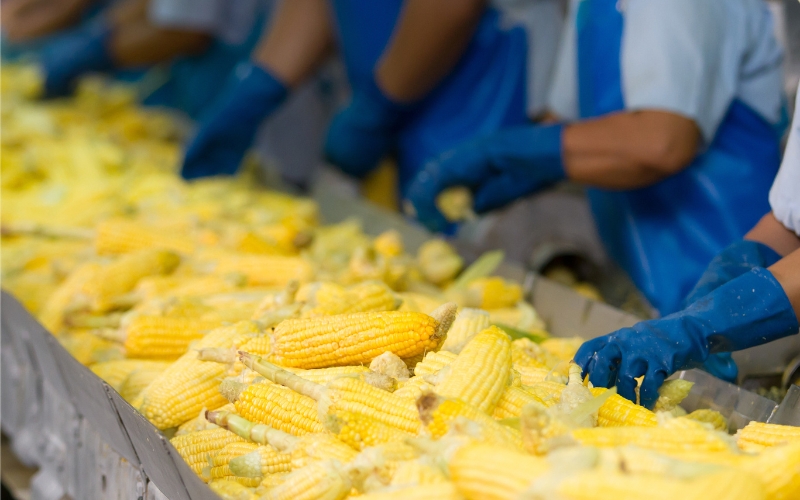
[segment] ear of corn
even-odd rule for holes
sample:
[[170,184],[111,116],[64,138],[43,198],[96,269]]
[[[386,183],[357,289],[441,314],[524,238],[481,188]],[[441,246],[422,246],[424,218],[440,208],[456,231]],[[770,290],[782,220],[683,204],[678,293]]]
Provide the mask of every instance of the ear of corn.
[[204,430],[174,437],[170,440],[173,445],[181,456],[195,473],[202,477],[202,470],[209,465],[209,459],[228,445],[235,442],[245,442],[242,438],[231,432],[225,429],[219,428],[214,429]]
[[172,232],[155,229],[137,222],[121,219],[110,219],[100,222],[96,227],[95,242],[95,248],[98,254],[103,255],[125,254],[145,249],[160,248],[173,251],[182,254],[191,254],[194,249],[193,241],[184,235],[176,235]]
[[322,461],[312,463],[289,474],[281,484],[268,490],[261,498],[265,500],[315,500],[323,498],[327,500],[338,500],[346,498],[351,490],[351,484],[346,473],[337,461]]
[[242,392],[235,404],[237,412],[243,417],[254,422],[262,423],[293,435],[300,436],[310,433],[320,433],[325,429],[319,419],[316,401],[306,396],[299,394],[292,390],[270,382],[263,382],[250,385],[246,390]]
[[389,489],[359,496],[363,500],[404,500],[408,499],[423,500],[458,500],[462,498],[458,491],[453,484],[445,482],[444,483],[422,484]]
[[242,484],[235,480],[222,479],[218,480],[212,480],[209,484],[210,489],[223,500],[251,500],[253,493],[252,489]]
[[457,451],[450,462],[449,467],[451,477],[459,492],[469,500],[506,500],[516,498],[540,477],[550,471],[550,466],[546,460],[499,447],[478,444],[465,446]]
[[119,392],[130,375],[138,370],[153,370],[160,371],[164,369],[169,365],[165,362],[144,360],[118,359],[94,364],[90,366],[91,371],[101,378],[113,388]]
[[[655,414],[647,409],[632,402],[614,393],[603,405],[598,412],[598,424],[602,427],[637,426],[655,426],[657,422]],[[603,388],[595,388],[591,390],[594,396],[597,396],[608,390]]]
[[313,278],[314,271],[308,261],[299,257],[271,255],[263,255],[243,254],[241,255],[227,256],[219,258],[216,263],[215,273],[222,276],[237,274],[245,277],[249,285],[280,288],[285,286],[292,281],[306,282]]
[[529,404],[533,403],[537,403],[541,404],[542,402],[532,394],[521,388],[510,386],[505,389],[493,411],[494,418],[501,420],[511,418],[518,418],[521,414],[524,407]]
[[451,365],[458,355],[447,351],[441,351],[437,352],[428,352],[421,361],[414,366],[414,374],[417,376],[422,376],[431,375],[446,367]]
[[367,448],[381,444],[402,441],[415,435],[360,413],[340,410],[332,413],[327,422],[328,428],[342,441],[356,450],[361,451]]
[[728,431],[728,421],[724,416],[717,411],[708,409],[698,409],[686,415],[685,418],[694,420],[708,424],[718,431]]
[[467,292],[467,302],[470,307],[475,307],[489,310],[515,306],[519,302],[522,300],[522,289],[518,284],[507,281],[499,277],[485,277],[474,280],[468,285]]
[[303,313],[304,317],[328,316],[332,315],[374,311],[392,311],[397,309],[401,302],[384,282],[368,281],[341,290],[337,293],[331,293],[327,290],[321,289],[315,294],[313,307]]
[[136,316],[125,329],[125,349],[128,357],[149,359],[174,360],[186,353],[191,343],[202,338],[210,331],[221,325],[215,321],[208,321],[185,318],[174,318],[151,316]]
[[60,335],[64,326],[64,318],[76,296],[85,295],[87,284],[96,280],[103,267],[98,263],[89,262],[79,266],[62,282],[45,303],[39,315],[39,320],[47,330],[55,335]]
[[738,446],[745,451],[760,451],[765,448],[781,444],[800,442],[800,428],[798,427],[774,424],[770,424],[753,421],[743,428],[739,430],[736,436]]
[[448,334],[445,342],[442,347],[442,351],[449,351],[458,354],[473,337],[490,326],[490,318],[488,313],[479,309],[464,308],[458,314]]
[[658,426],[652,427],[612,427],[582,428],[573,430],[570,435],[584,446],[611,447],[633,445],[662,452],[719,451],[730,451],[730,443],[702,427],[671,429]]

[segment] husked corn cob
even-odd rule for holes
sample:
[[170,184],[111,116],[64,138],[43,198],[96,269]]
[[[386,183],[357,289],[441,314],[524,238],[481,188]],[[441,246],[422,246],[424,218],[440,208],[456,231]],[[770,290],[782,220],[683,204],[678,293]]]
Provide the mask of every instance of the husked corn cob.
[[102,379],[112,387],[119,392],[123,384],[133,372],[142,369],[151,369],[164,370],[168,365],[168,363],[157,361],[122,359],[92,364],[90,368],[92,372]]
[[402,441],[414,435],[397,427],[388,425],[362,413],[357,413],[349,411],[340,410],[332,413],[328,427],[340,440],[354,449],[361,451],[367,448],[381,444]]
[[402,292],[397,295],[404,301],[398,310],[402,311],[419,312],[429,314],[445,303],[445,300],[435,297],[419,293],[407,292]]
[[225,256],[220,258],[215,269],[216,274],[221,275],[238,274],[245,277],[250,286],[284,287],[290,282],[295,280],[302,282],[309,281],[313,278],[314,270],[309,262],[300,257],[244,254],[236,256]]
[[[203,408],[198,415],[178,426],[175,436],[182,435],[202,430],[217,428],[217,425],[207,420],[206,417],[207,410]],[[214,411],[221,412],[231,412],[236,410],[232,402],[221,407]]]
[[505,389],[493,411],[494,418],[499,419],[517,418],[521,415],[523,407],[532,403],[543,403],[532,394],[519,387],[510,386]]
[[176,268],[181,260],[177,255],[169,251],[161,250],[146,249],[122,256],[113,262],[103,267],[95,277],[84,286],[84,293],[89,306],[95,311],[107,311],[115,306],[115,299],[133,290],[139,280],[147,276],[169,274]]
[[745,471],[758,477],[765,488],[767,500],[786,500],[800,498],[800,441],[794,441],[788,444],[774,446],[764,450],[758,457],[746,462],[741,468]]
[[139,222],[122,219],[108,219],[97,224],[95,228],[95,248],[98,254],[103,255],[125,254],[145,249],[158,248],[169,250],[182,254],[191,254],[194,250],[194,243],[184,235],[177,235],[172,232],[149,227]]
[[471,307],[486,309],[496,309],[508,307],[512,307],[522,300],[522,289],[518,284],[507,281],[499,277],[485,277],[474,280],[467,286],[467,305]]
[[197,475],[202,476],[202,471],[209,463],[209,458],[224,448],[229,444],[235,442],[245,442],[242,438],[231,432],[225,429],[219,428],[214,429],[204,430],[179,436],[173,437],[170,441],[184,460]]
[[544,367],[524,366],[514,365],[514,368],[520,377],[520,383],[525,386],[532,386],[540,382],[545,381],[548,375],[553,371]]
[[411,459],[399,462],[396,467],[390,483],[393,486],[402,486],[407,487],[419,485],[429,485],[447,483],[447,478],[442,470],[438,467],[427,461],[420,459]]
[[469,500],[510,500],[516,498],[540,477],[550,471],[550,466],[546,460],[510,450],[506,448],[481,444],[469,444],[457,450],[449,464],[451,478],[460,493]]
[[[311,369],[304,369],[288,368],[287,370],[304,379],[319,384],[324,385],[333,380],[344,377],[356,377],[370,372],[369,368],[365,366],[339,366],[334,367]],[[240,349],[245,352],[245,345]],[[260,356],[258,353],[252,353]]]
[[136,316],[125,329],[125,340],[124,344],[127,356],[133,358],[140,358],[170,360],[178,358],[187,352],[191,343],[202,338],[210,331],[220,326],[218,322],[214,321],[197,320],[188,318],[173,318],[153,316]]
[[752,421],[746,426],[738,431],[736,435],[737,443],[740,448],[745,451],[759,451],[765,448],[777,445],[789,443],[800,442],[800,427],[765,423]]
[[203,471],[203,478],[207,481],[212,481],[222,479],[238,480],[242,484],[249,487],[256,487],[260,482],[260,478],[242,477],[240,481],[231,471],[228,464],[235,458],[255,451],[259,447],[255,443],[243,442],[234,442],[227,445],[222,449],[211,457],[210,461],[210,466]]
[[414,485],[374,492],[357,497],[364,500],[404,500],[408,499],[421,500],[458,500],[463,498],[452,483],[442,482],[442,483]]
[[431,375],[448,366],[456,359],[457,354],[446,351],[439,351],[437,352],[430,352],[426,354],[422,360],[414,366],[414,372],[415,376],[422,376]]
[[256,446],[251,452],[232,457],[228,464],[229,471],[234,475],[238,477],[253,478],[257,478],[259,483],[263,477],[271,474],[288,472],[292,469],[291,460],[291,455],[286,453],[282,453],[269,446]]
[[65,314],[69,309],[77,295],[84,294],[87,284],[96,280],[102,268],[99,263],[89,262],[81,265],[68,276],[48,298],[39,314],[39,320],[48,331],[55,335],[59,335],[64,327],[64,320]]
[[269,335],[259,335],[243,342],[239,347],[240,350],[260,356],[269,356],[272,350],[272,343]]
[[432,439],[440,439],[452,429],[459,426],[462,420],[476,424],[478,428],[466,430],[468,434],[486,443],[517,449],[521,446],[521,436],[519,432],[498,422],[488,415],[477,408],[457,399],[445,398],[432,393],[421,396],[417,403],[421,419]]
[[[225,377],[228,367],[223,364],[199,360],[197,350],[189,350],[163,372],[141,393],[142,403],[140,412],[157,427],[162,430],[177,426],[195,417],[204,408],[213,410],[222,406],[228,402],[219,391],[220,381]],[[243,321],[233,325],[215,329],[197,342],[195,347],[199,349],[216,347],[225,348],[230,347],[244,337],[260,332],[258,326],[250,321]]]
[[324,428],[318,417],[317,403],[313,399],[271,382],[264,382],[251,385],[239,395],[239,399],[235,403],[237,413],[243,417],[254,422],[262,423],[293,435],[300,436],[310,433],[318,433],[323,432]]
[[329,316],[340,314],[348,314],[360,312],[379,311],[392,311],[397,309],[401,303],[394,293],[385,283],[376,281],[366,281],[352,286],[337,293],[325,293],[327,289],[321,289],[315,296],[313,307],[303,313],[303,317]]
[[479,309],[463,308],[458,314],[452,326],[442,347],[442,351],[447,351],[458,354],[473,337],[490,326],[490,318],[488,313]]
[[406,359],[437,349],[446,335],[455,312],[455,305],[446,305],[433,313],[433,317],[421,313],[391,312],[379,312],[357,313],[328,317],[285,320],[275,327],[272,336],[272,353],[269,360],[284,366],[302,368],[318,368],[334,366],[363,364],[388,351]]
[[[560,401],[561,395],[566,388],[566,385],[558,382],[545,380],[540,382],[537,382],[529,386],[524,386],[525,390],[541,401],[544,406],[549,407],[556,405]],[[595,392],[593,389],[593,395],[597,396],[605,390]]]
[[709,424],[716,430],[721,431],[727,431],[728,427],[728,421],[722,414],[717,411],[709,409],[699,409],[688,414],[684,417],[686,418]]
[[551,367],[560,360],[528,338],[523,338],[512,341],[512,362],[515,368],[522,367],[520,366],[544,368]]
[[416,375],[407,381],[402,383],[399,388],[395,390],[393,394],[398,397],[411,401],[417,401],[424,393],[431,392],[434,390],[434,386],[425,380],[423,376],[416,376]]
[[[603,427],[644,426],[655,426],[657,423],[655,413],[622,397],[617,394],[613,394],[603,405],[598,412],[598,426]],[[590,390],[594,396],[599,396],[608,389],[603,388],[594,388]]]
[[490,327],[473,337],[449,367],[449,371],[436,387],[436,392],[444,397],[457,398],[487,413],[491,413],[510,381],[511,361],[511,340],[503,331],[496,327]]
[[123,358],[124,353],[119,343],[111,341],[101,338],[86,330],[78,330],[74,329],[59,336],[59,341],[70,354],[82,364],[87,366],[96,363]]
[[372,418],[388,426],[394,427],[408,433],[417,433],[420,427],[420,423],[415,406],[408,401],[398,397],[389,392],[377,388],[357,378],[349,377],[334,378],[324,385],[311,382],[269,363],[258,357],[253,357],[246,353],[239,354],[245,365],[272,381],[310,398],[317,402],[320,414],[320,421],[324,421],[329,414],[344,411],[356,413]]
[[253,491],[250,487],[245,486],[234,480],[221,479],[219,480],[214,480],[209,483],[209,488],[223,500],[251,500],[253,497]]
[[154,361],[151,366],[137,368],[129,374],[121,384],[118,391],[123,398],[130,403],[136,400],[143,390],[159,377],[162,372],[168,368],[171,363]]
[[606,447],[633,445],[666,453],[673,452],[700,451],[729,451],[731,446],[728,440],[722,438],[720,434],[709,430],[697,422],[686,420],[676,419],[663,426],[631,427],[603,427],[574,429],[570,434],[574,439],[585,446]]
[[691,389],[695,384],[692,382],[680,379],[665,381],[658,390],[659,396],[654,406],[654,412],[665,411],[671,411],[676,407],[688,396]]
[[585,340],[580,337],[574,337],[570,338],[550,338],[543,341],[540,346],[558,359],[564,361],[572,360],[575,354]]
[[260,498],[264,500],[316,500],[320,499],[333,500],[340,500],[346,498],[351,490],[351,483],[345,470],[336,460],[314,462],[289,474],[281,484],[270,489]]

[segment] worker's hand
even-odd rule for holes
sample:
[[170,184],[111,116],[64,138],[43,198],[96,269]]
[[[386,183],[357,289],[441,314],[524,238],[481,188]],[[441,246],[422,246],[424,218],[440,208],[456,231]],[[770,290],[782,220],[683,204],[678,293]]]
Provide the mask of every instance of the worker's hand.
[[659,319],[642,322],[611,334],[588,341],[579,349],[574,358],[596,387],[617,387],[620,395],[635,401],[636,378],[644,376],[640,391],[641,404],[650,409],[658,398],[658,389],[666,378],[676,371],[696,367],[708,359],[710,353],[740,350],[769,342],[796,333],[798,329],[798,321],[787,296],[780,284],[768,269],[756,268],[717,288],[682,311]]
[[324,150],[326,159],[347,174],[361,179],[376,167],[381,159],[387,154],[394,144],[396,133],[413,108],[413,104],[402,104],[391,99],[373,82],[366,88],[354,89],[352,99],[348,106],[338,113],[333,119],[327,133]]
[[261,123],[269,115],[285,100],[288,92],[287,87],[266,70],[251,63],[243,63],[234,70],[233,80],[223,93],[221,98],[200,123],[196,135],[187,148],[181,173],[185,180],[216,175],[231,175],[235,174]]
[[474,212],[482,213],[502,207],[519,198],[530,194],[566,178],[562,162],[561,147],[562,126],[558,125],[517,127],[498,132],[485,138],[471,141],[429,163],[416,177],[407,191],[407,199],[412,204],[417,218],[431,230],[440,232],[448,223],[436,207],[435,200],[441,191],[454,186],[466,186],[474,192]]
[[61,37],[42,49],[41,64],[44,80],[44,97],[48,98],[61,97],[71,94],[79,77],[90,72],[103,72],[113,70],[114,64],[109,49],[109,43],[111,36],[111,29],[105,20],[98,20]]

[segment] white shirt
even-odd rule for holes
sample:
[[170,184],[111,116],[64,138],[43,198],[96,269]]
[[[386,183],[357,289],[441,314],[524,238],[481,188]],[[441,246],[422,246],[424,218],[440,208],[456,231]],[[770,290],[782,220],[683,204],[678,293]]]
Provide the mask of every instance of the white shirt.
[[[621,53],[622,89],[627,110],[651,109],[669,111],[695,120],[707,144],[711,142],[733,99],[739,99],[772,124],[780,123],[783,103],[782,51],[775,37],[771,12],[763,0],[620,0],[618,5],[625,17]],[[565,120],[579,119],[578,97],[576,14],[581,0],[571,0],[568,24],[564,31],[549,100],[550,109]]]
[[800,236],[800,87],[799,87],[793,122],[790,133],[782,164],[769,194],[769,200],[774,216],[788,229]]
[[227,43],[234,44],[242,43],[250,34],[260,9],[265,9],[270,0],[151,0],[149,6],[149,16],[152,21],[161,26],[173,28],[195,30],[207,33]]

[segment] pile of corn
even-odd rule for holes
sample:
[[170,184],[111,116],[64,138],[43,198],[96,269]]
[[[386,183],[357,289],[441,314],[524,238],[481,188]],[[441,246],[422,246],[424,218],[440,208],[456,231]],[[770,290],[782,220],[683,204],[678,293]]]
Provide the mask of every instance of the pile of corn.
[[75,100],[41,104],[24,99],[35,84],[24,68],[5,68],[2,77],[2,280],[79,361],[87,365],[168,436],[188,465],[222,497],[228,499],[464,499],[699,499],[703,498],[782,499],[800,498],[800,429],[755,423],[730,437],[724,417],[708,409],[687,414],[678,406],[692,386],[684,381],[666,382],[654,413],[620,397],[612,390],[591,388],[571,361],[580,340],[547,338],[545,326],[516,284],[490,275],[499,258],[491,254],[468,268],[448,244],[434,239],[411,256],[395,231],[369,238],[355,221],[320,227],[314,202],[253,188],[247,176],[184,184],[176,174],[180,133],[169,116],[135,107],[130,92],[95,81],[84,82]]

